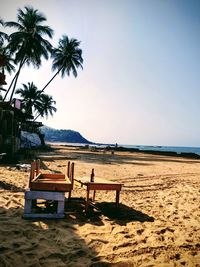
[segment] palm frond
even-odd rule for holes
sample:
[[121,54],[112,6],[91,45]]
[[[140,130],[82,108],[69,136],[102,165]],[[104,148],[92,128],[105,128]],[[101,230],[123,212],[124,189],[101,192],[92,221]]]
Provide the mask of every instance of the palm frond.
[[71,72],[75,76],[73,77],[77,77],[77,68],[81,67],[83,70],[82,62],[83,64],[82,51],[79,47],[80,43],[81,42],[73,38],[69,40],[68,36],[64,35],[59,41],[58,46],[58,48],[53,49],[51,56],[53,59],[52,69],[53,71],[58,70],[56,71],[61,71],[61,77],[64,77],[66,73],[69,76]]

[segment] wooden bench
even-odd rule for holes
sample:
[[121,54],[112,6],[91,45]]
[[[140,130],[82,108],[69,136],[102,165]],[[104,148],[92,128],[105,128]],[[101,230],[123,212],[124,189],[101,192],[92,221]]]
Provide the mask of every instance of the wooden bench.
[[[43,191],[35,191],[27,190],[25,193],[25,200],[24,213],[23,217],[26,218],[64,218],[65,195],[64,192]],[[56,213],[45,213],[39,212],[41,213],[35,212],[33,210],[34,206],[37,205],[37,200],[40,199],[41,199],[49,201],[57,201],[57,209]]]
[[[41,173],[40,168],[40,160],[36,160],[31,163],[31,167],[29,183],[29,189],[25,193],[25,199],[24,218],[34,218],[38,217],[45,218],[63,218],[64,216],[65,192],[69,192],[69,200],[71,197],[71,192],[73,188],[74,172],[74,163],[68,162],[66,175],[64,174],[53,174]],[[57,212],[52,214],[53,213],[34,213],[33,209],[37,204],[37,199],[42,199],[48,201],[57,201]]]

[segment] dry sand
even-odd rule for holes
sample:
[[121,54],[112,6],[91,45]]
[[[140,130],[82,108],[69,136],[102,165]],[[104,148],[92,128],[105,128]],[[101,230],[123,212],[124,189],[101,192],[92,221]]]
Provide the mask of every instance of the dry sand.
[[26,220],[22,219],[24,204],[24,192],[27,186],[30,173],[0,164],[0,266],[28,266],[37,267],[41,266],[56,267],[67,266],[71,267],[88,266],[116,266],[120,267],[133,266],[160,266],[164,267],[177,266],[200,266],[200,160],[195,160],[138,153],[117,152],[113,155],[100,152],[92,152],[58,146],[56,151],[41,156],[45,172],[64,172],[68,160],[75,161],[75,177],[89,175],[93,167],[96,175],[115,181],[125,183],[120,196],[120,208],[116,210],[113,202],[115,198],[114,192],[97,192],[96,197],[95,207],[90,207],[88,217],[85,217],[83,210],[84,206],[83,198],[86,194],[85,190],[76,185],[72,194],[73,199],[69,205],[66,201],[65,218],[60,220]]

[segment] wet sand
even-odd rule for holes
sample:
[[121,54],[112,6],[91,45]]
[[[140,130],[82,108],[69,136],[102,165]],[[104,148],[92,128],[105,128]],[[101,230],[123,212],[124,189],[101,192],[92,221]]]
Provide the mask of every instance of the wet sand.
[[84,199],[86,195],[86,190],[75,184],[70,204],[66,200],[65,218],[58,220],[26,220],[22,218],[24,205],[24,192],[27,188],[29,177],[29,171],[18,170],[13,166],[0,165],[0,266],[68,266],[72,267],[87,266],[116,266],[120,267],[127,266],[170,266],[200,266],[200,160],[154,155],[140,153],[116,152],[113,156],[110,152],[82,150],[75,148],[56,146],[54,151],[38,155],[42,161],[42,171],[52,173],[65,172],[68,160],[75,162],[75,177],[89,176],[93,167],[96,177],[101,177],[124,184],[120,197],[120,208],[116,209],[114,203],[116,193],[108,191],[101,191],[96,193],[96,201],[94,206],[90,206],[88,216],[84,212]]

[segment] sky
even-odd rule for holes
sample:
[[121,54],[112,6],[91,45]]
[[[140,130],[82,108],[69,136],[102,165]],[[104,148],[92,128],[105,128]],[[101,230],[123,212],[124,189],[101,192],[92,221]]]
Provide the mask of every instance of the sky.
[[[1,0],[0,17],[7,21],[16,21],[17,9],[29,5],[43,13],[48,20],[44,23],[49,26],[55,31],[51,43],[56,47],[59,39],[64,34],[71,38],[75,38],[81,41],[80,47],[83,52],[83,70],[78,69],[78,77],[66,76],[62,79],[59,75],[44,91],[53,97],[56,102],[57,111],[54,116],[42,121],[46,125],[58,129],[71,129],[80,132],[84,137],[93,142],[144,145],[195,146],[200,146],[200,26],[200,0],[194,0],[45,0]],[[23,83],[33,82],[40,90],[49,80],[53,74],[51,70],[51,60],[45,61],[40,69],[24,67],[20,75],[18,87]],[[11,78],[8,74],[7,79],[8,85]]]

